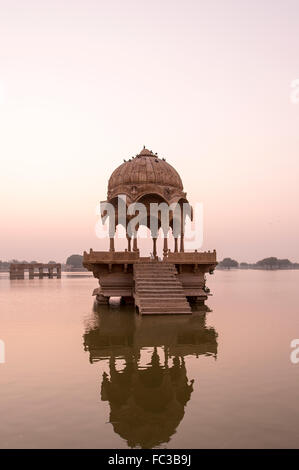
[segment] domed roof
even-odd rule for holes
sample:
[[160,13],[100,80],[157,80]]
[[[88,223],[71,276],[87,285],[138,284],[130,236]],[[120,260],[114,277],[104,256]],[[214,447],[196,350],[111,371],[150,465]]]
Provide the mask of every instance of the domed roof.
[[108,193],[115,191],[118,186],[124,185],[155,184],[175,188],[181,191],[183,190],[183,186],[182,181],[177,171],[163,159],[161,159],[155,154],[144,147],[141,152],[130,160],[126,161],[113,171],[108,183]]

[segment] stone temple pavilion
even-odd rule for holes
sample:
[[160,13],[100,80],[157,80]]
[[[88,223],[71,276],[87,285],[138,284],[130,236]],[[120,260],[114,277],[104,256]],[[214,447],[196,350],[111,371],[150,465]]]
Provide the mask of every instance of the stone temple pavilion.
[[[114,225],[114,231],[109,230],[110,244],[110,251],[96,251],[84,252],[83,265],[94,274],[99,281],[100,287],[94,291],[98,303],[108,303],[110,297],[121,297],[123,302],[130,303],[134,302],[140,314],[192,314],[190,303],[203,304],[209,295],[209,290],[206,286],[205,273],[213,273],[217,263],[215,250],[211,252],[185,251],[184,240],[186,220],[183,214],[183,206],[188,204],[187,196],[183,189],[182,181],[177,171],[163,158],[144,148],[139,154],[120,165],[112,174],[108,183],[107,203],[111,204],[115,209],[116,219]],[[175,204],[181,211],[179,230],[175,218],[175,211],[169,211],[169,226],[163,232],[163,259],[158,258],[156,245],[158,236],[158,231],[162,226],[161,216],[159,211],[156,222],[156,230],[152,230],[150,211],[153,203],[160,204],[165,203],[169,206]],[[145,206],[146,216],[139,222],[135,231],[129,231],[130,222],[134,216],[128,211],[125,220],[119,221],[117,217],[119,200],[119,196],[124,197],[127,206],[137,203],[141,203]],[[151,229],[152,242],[153,246],[152,255],[148,257],[141,257],[138,247],[138,229],[142,224]],[[121,223],[126,228],[127,248],[123,251],[115,251],[114,240],[116,226]],[[167,233],[171,228],[174,239],[174,252],[169,251]]]

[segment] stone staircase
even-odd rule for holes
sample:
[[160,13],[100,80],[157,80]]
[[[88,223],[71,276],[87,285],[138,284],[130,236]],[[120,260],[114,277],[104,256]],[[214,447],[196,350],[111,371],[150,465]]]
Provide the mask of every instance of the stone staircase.
[[149,314],[153,315],[158,314],[192,314],[191,309],[184,292],[182,285],[177,276],[177,272],[174,264],[162,262],[149,262],[145,263],[134,263],[134,272],[135,290],[134,294],[135,300],[135,304],[139,309],[139,313],[143,315]]

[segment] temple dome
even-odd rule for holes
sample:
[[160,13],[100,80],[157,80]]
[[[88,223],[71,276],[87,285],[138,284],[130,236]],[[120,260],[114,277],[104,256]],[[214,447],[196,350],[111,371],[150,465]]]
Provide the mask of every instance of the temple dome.
[[164,159],[160,159],[157,155],[144,147],[140,153],[115,169],[110,178],[108,184],[108,195],[114,193],[124,185],[144,186],[148,184],[151,185],[163,186],[175,189],[179,191],[183,191],[183,186],[182,181],[177,171],[169,164]]

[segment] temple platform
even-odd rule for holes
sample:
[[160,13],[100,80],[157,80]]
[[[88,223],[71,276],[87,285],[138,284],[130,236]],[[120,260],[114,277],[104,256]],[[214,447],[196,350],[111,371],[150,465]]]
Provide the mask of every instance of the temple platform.
[[129,303],[134,302],[140,314],[144,315],[169,314],[191,314],[190,302],[202,304],[208,298],[209,292],[205,284],[205,273],[212,273],[217,264],[216,257],[216,251],[210,252],[169,252],[160,260],[140,256],[139,251],[126,251],[118,252],[114,251],[102,252],[90,250],[90,253],[84,252],[83,261],[83,266],[92,272],[99,281],[99,288],[94,291],[97,301],[103,304],[108,303],[110,297],[121,297],[124,302]]

